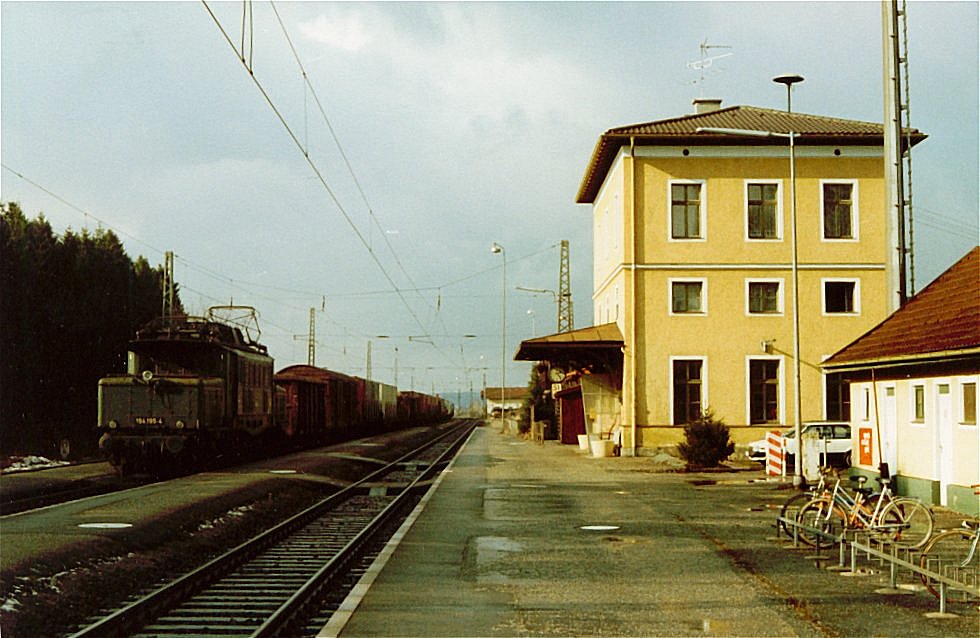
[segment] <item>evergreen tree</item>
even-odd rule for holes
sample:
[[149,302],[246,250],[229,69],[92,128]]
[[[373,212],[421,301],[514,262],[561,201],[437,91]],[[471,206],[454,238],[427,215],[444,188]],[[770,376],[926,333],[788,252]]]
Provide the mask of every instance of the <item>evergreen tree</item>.
[[105,374],[125,371],[127,344],[138,328],[159,314],[162,270],[153,268],[143,256],[132,262],[115,233],[100,228],[96,232],[67,230],[59,239],[42,215],[29,221],[16,202],[0,204],[0,396],[0,455],[32,453],[57,456],[61,440],[68,440],[74,454],[90,454],[96,450],[97,382]]

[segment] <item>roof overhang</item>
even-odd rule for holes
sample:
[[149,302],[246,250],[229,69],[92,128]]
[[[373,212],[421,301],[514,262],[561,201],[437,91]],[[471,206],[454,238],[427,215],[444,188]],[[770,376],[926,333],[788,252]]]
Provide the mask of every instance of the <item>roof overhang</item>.
[[832,358],[819,365],[829,372],[857,371],[923,365],[929,364],[948,363],[973,359],[980,359],[980,347],[888,357],[869,358],[860,360],[852,360],[836,361]]
[[[882,124],[743,106],[733,106],[702,113],[690,114],[673,118],[609,129],[598,138],[575,199],[578,204],[593,204],[620,149],[631,146],[786,146],[784,137],[754,138],[749,142],[741,135],[706,132],[702,129],[737,129],[786,134],[793,131],[796,146],[883,146],[884,139]],[[910,142],[914,146],[928,137],[916,129],[903,130],[901,143],[904,150]]]
[[579,369],[599,370],[598,369],[610,370],[622,367],[622,350],[624,343],[623,336],[616,322],[522,341],[514,359],[521,361],[547,361],[566,370]]

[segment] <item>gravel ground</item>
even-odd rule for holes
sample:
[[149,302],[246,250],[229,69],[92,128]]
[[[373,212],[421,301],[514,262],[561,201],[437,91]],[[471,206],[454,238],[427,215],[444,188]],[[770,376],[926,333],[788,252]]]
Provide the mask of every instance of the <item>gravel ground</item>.
[[[51,542],[51,549],[40,550],[28,559],[6,567],[0,577],[0,634],[8,638],[31,638],[65,635],[97,613],[118,607],[121,602],[160,583],[180,575],[329,495],[339,486],[364,474],[365,464],[327,455],[322,449],[295,454],[275,461],[276,467],[298,469],[295,475],[271,478],[265,469],[254,473],[239,469],[242,475],[207,473],[178,480],[163,504],[154,502],[153,514],[139,518],[124,536],[109,534],[82,537],[78,542]],[[333,452],[393,459],[429,429],[416,429],[387,435],[382,443],[348,444],[329,448]],[[212,497],[201,496],[207,491],[194,485],[204,482],[222,480],[233,486]],[[37,547],[48,547],[43,538],[36,538]],[[378,466],[372,462],[367,469],[374,471]]]

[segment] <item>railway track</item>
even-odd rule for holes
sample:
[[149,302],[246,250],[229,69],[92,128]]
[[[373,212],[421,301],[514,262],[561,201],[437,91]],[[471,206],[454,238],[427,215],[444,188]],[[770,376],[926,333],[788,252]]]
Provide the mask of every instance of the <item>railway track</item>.
[[356,581],[359,573],[387,539],[379,537],[384,531],[393,532],[428,487],[430,480],[449,463],[478,421],[466,421],[361,480],[174,581],[77,631],[73,637],[116,636],[246,636],[307,635],[312,625],[323,624]]

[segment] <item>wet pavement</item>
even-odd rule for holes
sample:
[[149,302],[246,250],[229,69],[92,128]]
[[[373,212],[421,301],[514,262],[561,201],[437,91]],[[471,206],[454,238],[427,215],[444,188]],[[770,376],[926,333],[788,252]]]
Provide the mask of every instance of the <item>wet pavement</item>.
[[[887,583],[887,572],[849,578],[826,568],[838,562],[836,553],[819,563],[811,558],[812,549],[797,549],[775,536],[774,521],[782,501],[794,492],[784,483],[767,481],[754,465],[730,472],[674,473],[651,458],[590,458],[573,446],[520,440],[490,426],[479,428],[380,570],[343,627],[338,619],[322,635],[381,636],[980,636],[977,609],[961,608],[955,618],[932,619],[925,614],[938,610],[938,602],[928,592],[908,590],[904,596],[875,593]],[[958,516],[947,511],[939,513],[944,525]]]

